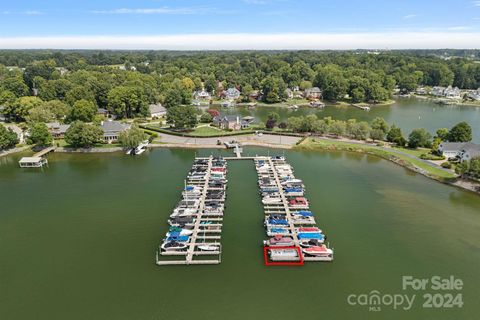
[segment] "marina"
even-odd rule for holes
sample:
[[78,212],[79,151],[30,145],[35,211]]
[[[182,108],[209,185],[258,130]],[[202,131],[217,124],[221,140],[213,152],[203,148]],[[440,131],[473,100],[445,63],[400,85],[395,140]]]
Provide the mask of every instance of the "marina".
[[258,176],[258,182],[265,214],[264,223],[269,239],[264,241],[264,257],[266,265],[303,265],[303,261],[333,261],[333,249],[329,248],[324,244],[325,238],[321,229],[315,227],[315,220],[313,213],[309,211],[308,201],[304,196],[305,187],[302,180],[295,178],[292,167],[285,160],[283,156],[273,157],[255,157],[255,165]]
[[305,187],[301,179],[296,179],[293,174],[293,169],[285,160],[284,156],[264,156],[242,157],[237,145],[234,151],[237,157],[196,157],[186,179],[181,199],[168,220],[170,227],[156,254],[156,265],[179,265],[220,264],[222,253],[221,237],[227,185],[227,160],[253,160],[258,176],[259,191],[261,195],[265,213],[264,224],[269,240],[264,241],[264,257],[266,265],[303,265],[303,261],[333,261],[333,250],[324,243],[326,238],[320,229],[315,226],[316,222],[313,213],[309,211],[309,202],[304,196]]
[[217,264],[221,263],[221,253],[222,247],[220,243],[225,202],[227,182],[226,176],[227,172],[227,161],[219,157],[209,157],[207,158],[196,158],[192,167],[188,174],[182,194],[182,198],[170,216],[169,222],[170,228],[156,254],[156,265],[174,265]]

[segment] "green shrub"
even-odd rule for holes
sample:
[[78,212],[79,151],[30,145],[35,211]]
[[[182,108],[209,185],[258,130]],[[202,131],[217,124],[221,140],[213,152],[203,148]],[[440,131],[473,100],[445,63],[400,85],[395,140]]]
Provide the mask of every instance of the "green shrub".
[[444,156],[440,156],[430,153],[420,154],[420,159],[427,160],[444,160],[445,158]]
[[449,162],[443,162],[441,165],[443,168],[450,169],[452,168],[452,164]]

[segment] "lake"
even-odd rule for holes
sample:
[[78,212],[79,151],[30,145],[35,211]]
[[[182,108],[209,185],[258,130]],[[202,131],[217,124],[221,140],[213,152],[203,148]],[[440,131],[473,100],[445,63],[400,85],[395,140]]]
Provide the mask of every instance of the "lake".
[[[288,161],[294,166],[296,176],[304,179],[312,209],[335,250],[335,260],[331,263],[307,263],[301,267],[264,267],[261,242],[265,239],[262,208],[256,185],[257,176],[252,161],[229,161],[229,186],[222,238],[223,251],[221,264],[212,266],[174,266],[162,267],[155,265],[155,251],[167,229],[166,219],[179,199],[184,179],[196,155],[218,154],[214,150],[157,149],[138,157],[129,157],[122,154],[49,154],[49,167],[42,170],[17,168],[18,155],[0,159],[0,319],[246,319],[428,319],[475,319],[480,311],[478,300],[480,253],[480,197],[430,180],[379,158],[353,153],[284,151]],[[437,275],[441,277],[455,276],[463,281],[463,308],[443,309],[422,309],[423,294],[437,291],[402,291],[402,276],[429,278]],[[412,310],[393,310],[391,306],[382,306],[380,311],[369,311],[368,306],[348,305],[347,298],[351,295],[369,294],[373,289],[385,294],[417,294]],[[276,153],[273,149],[245,148],[245,155]]]
[[245,107],[229,108],[216,107],[223,113],[228,114],[240,114],[244,116],[250,115],[255,117],[259,121],[265,122],[268,113],[274,111],[278,113],[283,121],[292,116],[303,116],[309,114],[315,114],[321,118],[329,116],[334,119],[343,120],[354,118],[360,121],[370,121],[377,117],[382,117],[390,124],[394,123],[401,128],[406,137],[413,128],[425,128],[433,134],[435,134],[436,130],[443,127],[450,128],[459,122],[465,121],[471,125],[473,130],[473,141],[480,144],[480,106],[450,105],[439,105],[427,100],[412,98],[399,98],[393,105],[387,106],[373,106],[369,112],[349,106],[327,106],[323,109],[317,109],[306,107],[302,107],[297,110],[293,110],[279,107],[261,107],[250,109]]

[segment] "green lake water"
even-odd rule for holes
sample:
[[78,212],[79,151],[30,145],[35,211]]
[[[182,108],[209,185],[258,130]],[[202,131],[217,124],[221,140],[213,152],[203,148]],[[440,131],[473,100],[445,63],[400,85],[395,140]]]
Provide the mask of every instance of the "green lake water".
[[431,101],[413,98],[399,98],[393,105],[387,106],[375,106],[368,112],[349,106],[327,106],[323,109],[318,109],[303,107],[296,110],[277,107],[260,107],[253,109],[249,109],[245,107],[231,108],[224,108],[218,107],[224,114],[240,114],[244,116],[250,115],[256,117],[257,121],[265,122],[269,112],[275,111],[280,115],[282,120],[284,120],[291,116],[297,116],[311,114],[315,114],[321,118],[329,116],[334,119],[345,120],[353,118],[363,121],[370,121],[377,117],[382,117],[386,119],[389,124],[393,123],[402,128],[404,135],[408,136],[412,129],[417,128],[425,128],[433,134],[435,133],[438,128],[450,128],[459,122],[465,121],[471,125],[473,130],[473,141],[480,144],[480,106],[452,105],[440,105],[436,104]]
[[[167,229],[166,219],[179,198],[185,176],[196,154],[205,155],[218,151],[207,150],[157,149],[138,157],[128,157],[122,154],[49,154],[49,167],[42,170],[17,168],[18,155],[0,159],[0,319],[212,319],[476,319],[480,310],[478,291],[480,284],[480,197],[433,181],[375,157],[349,153],[285,151],[288,161],[294,166],[297,177],[304,179],[312,209],[335,251],[335,260],[331,263],[307,263],[301,267],[264,267],[261,242],[265,239],[262,209],[257,191],[255,170],[252,161],[229,161],[227,206],[222,237],[223,251],[221,264],[213,266],[156,266],[154,262],[155,251]],[[463,280],[463,308],[445,309],[424,309],[422,294],[435,291],[402,291],[402,281],[404,274],[422,278],[454,276]],[[346,298],[352,294],[367,294],[376,289],[382,294],[417,294],[413,308],[407,312],[382,305],[381,311],[369,311],[367,306],[350,306]],[[246,148],[245,155],[275,153],[272,149]]]

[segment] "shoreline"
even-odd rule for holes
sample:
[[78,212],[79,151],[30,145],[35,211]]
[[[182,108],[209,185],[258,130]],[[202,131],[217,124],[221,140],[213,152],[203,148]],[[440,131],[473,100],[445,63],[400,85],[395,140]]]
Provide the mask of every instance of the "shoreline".
[[[378,146],[359,141],[344,139],[340,140],[326,137],[306,137],[302,138],[298,137],[295,139],[287,141],[280,139],[279,143],[268,141],[273,138],[265,135],[261,138],[267,141],[259,141],[254,139],[261,139],[251,134],[243,136],[240,142],[242,146],[253,146],[278,149],[305,151],[339,151],[360,153],[378,157],[391,162],[404,168],[441,183],[445,184],[480,195],[480,183],[469,180],[459,178],[451,173],[452,177],[443,177],[428,171],[415,164],[415,162],[427,165],[439,172],[443,171],[446,175],[449,171],[439,166],[424,160],[418,159],[399,150],[392,149]],[[224,145],[213,144],[211,138],[197,138],[193,139],[179,140],[177,136],[173,136],[163,133],[160,138],[171,138],[171,142],[151,143],[148,148],[175,148],[198,149],[227,149]],[[122,147],[83,148],[77,149],[59,147],[53,152],[64,153],[107,153],[120,152],[124,150]],[[0,153],[0,157],[24,151],[30,147],[26,146],[21,148],[12,149],[8,152]]]

